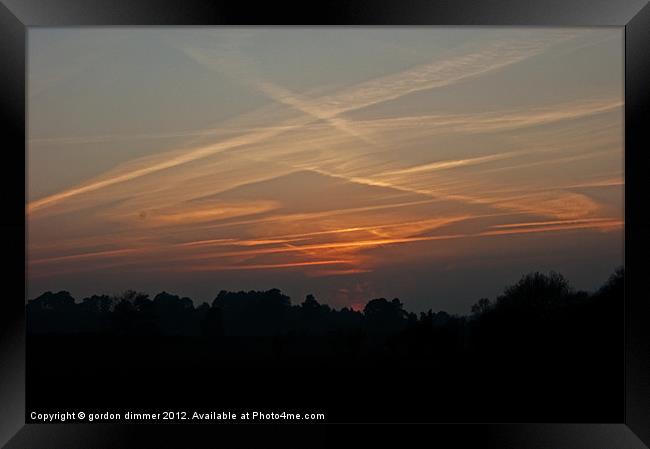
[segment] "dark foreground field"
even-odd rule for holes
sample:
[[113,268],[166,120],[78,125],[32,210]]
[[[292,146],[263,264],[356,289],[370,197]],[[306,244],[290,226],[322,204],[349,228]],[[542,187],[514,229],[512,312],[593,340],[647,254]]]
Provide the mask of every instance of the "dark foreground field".
[[[376,303],[344,326],[327,310],[311,303],[294,307],[291,321],[285,312],[283,325],[265,329],[266,335],[250,336],[235,335],[236,313],[231,310],[229,322],[227,300],[217,301],[211,307],[220,310],[219,319],[201,327],[202,331],[171,334],[160,327],[145,334],[131,321],[140,316],[137,307],[126,321],[110,321],[102,330],[77,328],[69,332],[42,326],[52,309],[48,306],[31,313],[27,345],[27,409],[41,412],[78,409],[104,411],[235,411],[320,412],[331,422],[619,422],[623,419],[622,323],[622,273],[617,274],[593,294],[558,289],[530,278],[507,291],[493,303],[479,302],[472,316],[458,317],[437,314],[399,315],[401,322],[391,319],[390,301]],[[266,311],[260,319],[278,317]]]

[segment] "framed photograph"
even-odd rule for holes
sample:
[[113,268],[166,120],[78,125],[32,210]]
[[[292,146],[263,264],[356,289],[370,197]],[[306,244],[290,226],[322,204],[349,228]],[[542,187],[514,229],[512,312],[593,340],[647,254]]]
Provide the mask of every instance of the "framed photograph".
[[4,145],[3,216],[6,296],[1,317],[0,443],[8,448],[195,447],[233,436],[243,447],[255,447],[277,437],[303,445],[338,445],[353,425],[359,425],[359,445],[416,438],[447,447],[638,449],[650,446],[650,314],[645,283],[650,220],[644,190],[649,169],[650,8],[645,1],[435,2],[356,1],[315,5],[250,5],[228,2],[3,0],[0,11]]

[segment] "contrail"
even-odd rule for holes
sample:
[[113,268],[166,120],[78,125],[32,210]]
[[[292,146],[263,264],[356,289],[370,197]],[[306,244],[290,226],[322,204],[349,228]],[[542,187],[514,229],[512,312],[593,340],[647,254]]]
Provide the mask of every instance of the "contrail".
[[[482,50],[421,65],[394,75],[379,78],[365,82],[344,90],[337,94],[314,99],[325,111],[328,118],[333,118],[339,114],[387,101],[415,92],[449,85],[499,69],[524,60],[542,52],[551,45],[572,38],[575,34],[564,32],[559,32],[543,38],[501,41],[489,45]],[[273,128],[236,137],[211,145],[192,150],[185,154],[179,155],[155,164],[67,190],[29,203],[26,212],[31,213],[71,197],[90,192],[204,158],[222,151],[255,143],[280,134],[284,128],[278,129]],[[310,115],[295,120],[290,124],[294,129],[316,120]]]

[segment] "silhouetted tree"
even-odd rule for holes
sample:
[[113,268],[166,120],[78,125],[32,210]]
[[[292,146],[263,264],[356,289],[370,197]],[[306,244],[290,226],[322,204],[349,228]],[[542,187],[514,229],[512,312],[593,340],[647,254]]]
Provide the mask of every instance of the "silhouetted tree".
[[153,310],[162,331],[168,335],[189,335],[198,334],[199,330],[199,323],[196,317],[193,303],[191,299],[186,297],[180,298],[179,296],[170,294],[166,292],[162,292],[155,296],[153,302]]
[[221,291],[212,303],[212,307],[221,308],[223,329],[225,335],[276,335],[284,329],[289,316],[290,300],[288,296],[284,295],[277,289],[273,289],[263,292],[258,291],[240,292],[236,293]]
[[131,290],[127,290],[121,295],[115,299],[115,305],[112,315],[113,325],[117,333],[122,334],[138,334],[142,329],[139,322],[142,315],[138,311],[137,304],[141,305],[144,301],[148,300],[148,295]]
[[553,308],[561,305],[563,301],[567,299],[573,291],[564,277],[560,274],[552,271],[548,274],[537,272],[525,275],[514,285],[506,288],[503,294],[497,297],[495,308],[502,310],[511,309],[527,313],[544,313]]
[[201,321],[201,335],[207,338],[213,339],[224,335],[223,334],[222,310],[218,307],[210,307],[206,308],[202,309],[206,311]]
[[368,302],[364,308],[364,320],[366,324],[366,328],[371,332],[380,333],[390,333],[402,330],[407,323],[406,318],[407,313],[403,308],[403,304],[396,298],[389,302],[384,298],[378,298]]
[[471,310],[472,314],[479,315],[486,312],[490,309],[492,305],[489,299],[487,298],[481,298],[472,306]]
[[561,274],[532,272],[507,288],[493,301],[482,297],[471,309],[472,317],[453,316],[443,311],[426,311],[418,315],[405,311],[401,300],[380,298],[369,301],[361,312],[346,308],[335,310],[309,294],[301,304],[293,306],[289,297],[278,290],[238,292],[221,291],[210,305],[206,302],[195,308],[191,299],[163,292],[151,299],[145,294],[130,290],[116,296],[92,295],[77,303],[69,292],[45,293],[27,303],[27,332],[56,334],[85,333],[137,336],[168,336],[201,337],[214,343],[226,337],[250,336],[271,337],[268,350],[277,357],[333,353],[347,356],[378,353],[448,361],[462,353],[480,354],[493,361],[513,356],[534,358],[553,349],[558,355],[571,349],[585,354],[597,347],[603,353],[613,354],[616,349],[611,335],[622,335],[622,320],[614,319],[621,310],[624,287],[624,271],[621,267],[595,293],[575,291]]

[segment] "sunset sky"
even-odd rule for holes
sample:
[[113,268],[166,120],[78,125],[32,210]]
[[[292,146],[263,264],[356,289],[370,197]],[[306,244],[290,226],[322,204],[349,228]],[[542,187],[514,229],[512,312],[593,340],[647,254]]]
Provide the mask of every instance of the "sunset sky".
[[332,306],[358,308],[374,297],[400,297],[408,310],[440,309],[463,314],[482,296],[493,297],[526,272],[557,270],[579,288],[594,289],[623,261],[623,33],[621,28],[279,28],[124,28],[30,29],[28,36],[28,198],[28,298],[50,291],[67,290],[77,297],[134,289],[154,294],[163,290],[209,302],[221,291],[279,288],[299,304],[308,292]]

